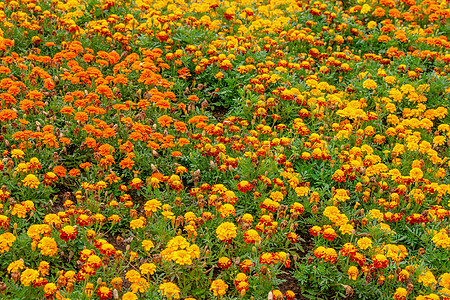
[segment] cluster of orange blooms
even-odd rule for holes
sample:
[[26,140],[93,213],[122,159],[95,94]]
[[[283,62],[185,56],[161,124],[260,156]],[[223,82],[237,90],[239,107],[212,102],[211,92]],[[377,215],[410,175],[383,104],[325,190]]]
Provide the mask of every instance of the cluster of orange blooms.
[[[449,251],[450,185],[450,99],[450,43],[449,39],[450,3],[446,0],[265,1],[244,1],[75,0],[10,0],[0,3],[0,292],[0,298],[91,299],[298,299],[302,293],[312,298],[341,292],[359,299],[450,299]],[[289,286],[280,279],[289,277]]]

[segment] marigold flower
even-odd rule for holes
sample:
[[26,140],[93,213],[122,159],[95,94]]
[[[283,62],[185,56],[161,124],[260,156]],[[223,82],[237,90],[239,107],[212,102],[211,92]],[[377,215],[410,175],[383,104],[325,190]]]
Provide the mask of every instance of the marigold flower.
[[295,202],[291,205],[290,210],[291,214],[292,213],[294,212],[298,214],[299,215],[303,213],[304,211],[305,210],[303,205],[297,202]]
[[211,284],[210,291],[213,291],[214,296],[224,296],[228,288],[228,285],[221,279],[216,279],[218,280],[214,280]]
[[292,243],[297,243],[299,240],[299,235],[294,232],[289,232],[286,236],[288,240]]
[[49,237],[43,237],[39,242],[37,246],[38,246],[39,249],[41,249],[41,254],[47,256],[54,256],[57,254],[57,250],[58,250],[56,241],[53,238]]
[[22,259],[18,260],[17,260],[10,263],[7,268],[8,273],[12,273],[18,271],[19,271],[25,268],[25,267],[24,263]]
[[428,272],[425,272],[420,275],[419,274],[418,282],[423,284],[426,287],[431,285],[434,288],[437,282],[436,279],[434,275],[431,271],[426,271]]
[[141,275],[138,271],[131,269],[133,270],[128,271],[125,275],[125,279],[126,279],[132,283],[138,282],[140,280],[141,276]]
[[22,284],[26,287],[30,286],[39,276],[39,272],[36,270],[29,268],[31,269],[25,269],[27,270],[23,271],[20,277],[20,280]]
[[237,226],[230,222],[224,222],[219,225],[216,230],[217,237],[223,242],[230,243],[237,235]]
[[139,217],[141,218],[130,221],[130,227],[133,229],[139,229],[145,227],[147,222],[145,218],[143,217]]
[[289,290],[288,289],[285,293],[286,300],[294,300],[295,298],[295,293],[293,291]]
[[146,213],[146,216],[153,216],[151,215],[157,211],[157,210],[161,208],[161,202],[156,199],[152,199],[148,201],[147,201],[144,206],[144,209]]
[[58,177],[55,173],[51,172],[47,172],[44,176],[43,183],[46,186],[50,186],[57,182],[58,181]]
[[131,189],[141,190],[140,189],[143,185],[143,181],[139,178],[134,178],[130,181],[130,185]]
[[322,228],[316,225],[314,226],[311,228],[310,227],[309,233],[314,236],[317,236],[322,233]]
[[160,125],[162,127],[170,127],[170,125],[173,121],[174,120],[170,117],[166,115],[164,115],[160,117],[157,120],[157,121]]
[[410,175],[412,179],[416,182],[421,180],[423,177],[423,173],[421,169],[419,168],[414,168],[410,171]]
[[143,240],[142,243],[143,249],[148,252],[149,250],[150,252],[150,249],[154,248],[154,245],[152,241],[148,240]]
[[249,224],[252,224],[253,220],[254,220],[252,215],[247,213],[246,215],[245,213],[242,217],[242,221]]
[[438,281],[440,286],[442,286],[444,288],[449,289],[450,287],[450,273],[445,273],[440,276]]
[[54,297],[54,293],[58,290],[58,286],[54,283],[47,283],[44,287],[44,297],[47,299],[52,299]]
[[229,216],[236,215],[234,206],[228,203],[226,203],[222,205],[219,210],[220,213],[222,218],[225,218]]
[[135,293],[131,292],[129,292],[125,293],[122,297],[122,300],[136,300],[140,299],[138,297]]
[[177,285],[171,282],[164,282],[166,283],[162,283],[159,287],[159,293],[162,295],[167,297],[167,299],[180,299],[180,290],[177,286]]
[[251,190],[254,186],[247,181],[242,181],[238,183],[237,186],[240,192],[245,193]]
[[350,266],[347,273],[348,273],[349,279],[354,280],[356,280],[359,274],[358,268],[355,266]]
[[32,188],[36,188],[38,187],[40,183],[38,178],[33,174],[28,174],[22,181],[24,186]]
[[334,241],[334,239],[338,236],[333,228],[326,228],[323,232],[322,234],[323,238],[330,241]]
[[363,237],[363,238],[358,239],[357,244],[360,249],[365,250],[372,247],[372,241],[371,239],[367,237]]
[[373,259],[373,263],[375,268],[386,268],[389,263],[389,262],[385,255],[379,254],[378,254],[371,259]]
[[232,262],[229,258],[225,257],[221,257],[218,262],[218,266],[223,269],[227,269],[231,266]]
[[18,149],[14,149],[12,150],[11,151],[11,157],[16,159],[20,159],[24,158],[25,154],[22,150]]
[[347,234],[351,235],[352,234],[354,229],[353,225],[349,224],[344,224],[340,226],[339,229],[342,234]]
[[152,263],[143,263],[139,268],[142,274],[145,275],[149,274],[152,275],[156,272],[156,265]]
[[112,293],[110,289],[109,288],[105,286],[102,286],[97,289],[97,296],[98,296],[100,300],[104,300],[109,299],[112,297]]
[[396,290],[396,292],[394,294],[393,299],[398,300],[406,300],[407,295],[408,293],[406,289],[402,287],[398,287]]
[[377,84],[374,80],[370,79],[366,79],[363,83],[363,87],[367,89],[372,90],[377,88]]
[[61,239],[62,239],[67,242],[70,238],[70,240],[74,240],[77,234],[77,231],[73,226],[67,225],[61,229],[60,234]]

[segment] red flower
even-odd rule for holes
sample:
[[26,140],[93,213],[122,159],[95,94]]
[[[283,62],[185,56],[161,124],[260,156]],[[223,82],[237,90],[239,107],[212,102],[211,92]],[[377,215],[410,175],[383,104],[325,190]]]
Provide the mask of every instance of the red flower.
[[242,181],[238,183],[237,186],[240,192],[241,191],[242,193],[246,193],[246,192],[251,190],[254,186],[247,181]]
[[77,234],[77,230],[73,227],[69,225],[68,225],[61,229],[60,234],[61,239],[62,239],[67,242],[70,238],[70,240],[74,240]]

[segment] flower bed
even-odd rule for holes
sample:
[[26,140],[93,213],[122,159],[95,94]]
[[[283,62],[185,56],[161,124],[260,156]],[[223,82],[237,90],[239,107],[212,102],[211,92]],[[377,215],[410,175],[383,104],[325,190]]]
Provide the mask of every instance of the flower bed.
[[6,1],[0,4],[0,143],[2,158],[0,165],[0,295],[2,299],[332,299],[450,299],[449,161],[450,25],[450,6],[447,1],[389,0],[331,2],[307,1],[198,1],[41,0]]

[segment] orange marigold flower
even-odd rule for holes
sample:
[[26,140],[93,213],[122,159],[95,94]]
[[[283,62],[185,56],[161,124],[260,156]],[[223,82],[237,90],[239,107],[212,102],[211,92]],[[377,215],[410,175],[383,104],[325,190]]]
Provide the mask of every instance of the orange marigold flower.
[[162,127],[170,127],[170,125],[173,121],[173,120],[170,116],[164,115],[160,117],[157,120],[157,121],[160,125]]
[[64,178],[66,175],[67,170],[62,166],[57,166],[55,167],[54,167],[52,171],[54,172],[52,173],[54,173],[60,177]]

